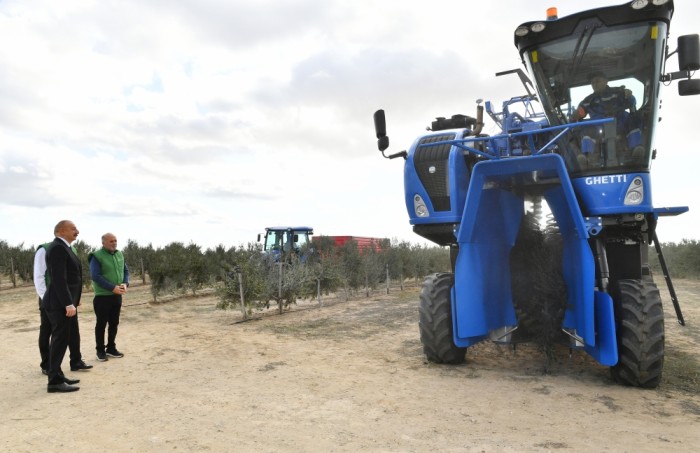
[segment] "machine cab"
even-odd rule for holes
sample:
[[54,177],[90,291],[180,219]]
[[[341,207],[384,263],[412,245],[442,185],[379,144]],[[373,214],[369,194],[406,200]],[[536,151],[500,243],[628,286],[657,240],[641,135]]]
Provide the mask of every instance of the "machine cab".
[[565,160],[568,170],[574,177],[618,173],[648,173],[652,156],[654,128],[658,121],[659,91],[665,64],[669,23],[673,12],[673,2],[653,1],[641,1],[583,12],[559,19],[554,16],[545,21],[526,22],[515,30],[515,43],[528,70],[534,79],[539,97],[550,125],[555,126],[574,122],[581,123],[558,141],[559,152]]
[[276,254],[293,252],[298,253],[305,246],[310,244],[313,233],[313,229],[309,227],[291,227],[284,226],[280,227],[267,227],[265,232],[263,250],[268,253]]

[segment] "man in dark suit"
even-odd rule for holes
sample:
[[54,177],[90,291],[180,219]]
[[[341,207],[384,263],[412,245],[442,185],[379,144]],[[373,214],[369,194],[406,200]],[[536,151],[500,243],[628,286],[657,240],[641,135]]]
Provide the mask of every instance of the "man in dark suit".
[[[40,324],[38,341],[41,360],[40,366],[43,374],[48,375],[50,342],[51,332],[51,324],[46,313],[41,307],[41,301],[46,293],[47,283],[46,251],[53,242],[48,242],[38,247],[35,255],[33,268],[34,270],[33,279],[36,291],[39,297],[38,300],[40,315]],[[70,363],[71,371],[90,370],[93,366],[83,362],[80,350],[80,338],[78,320],[77,316],[70,318],[73,323],[73,330],[68,347],[70,354]]]
[[46,260],[48,276],[48,284],[46,293],[41,303],[51,323],[51,339],[49,355],[48,392],[71,392],[80,389],[74,385],[80,381],[66,378],[61,369],[61,365],[69,343],[74,324],[71,319],[77,315],[77,307],[80,303],[82,288],[82,270],[80,260],[71,248],[71,243],[77,238],[79,231],[73,222],[66,220],[61,220],[54,229],[55,240],[48,247],[46,253]]

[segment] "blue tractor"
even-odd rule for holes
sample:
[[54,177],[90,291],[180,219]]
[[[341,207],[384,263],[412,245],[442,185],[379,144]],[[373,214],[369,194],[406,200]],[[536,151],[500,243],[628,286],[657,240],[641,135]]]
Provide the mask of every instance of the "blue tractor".
[[[420,333],[424,351],[430,362],[463,363],[467,348],[485,340],[515,344],[530,321],[555,323],[556,340],[564,339],[571,348],[582,349],[602,365],[611,367],[612,377],[622,384],[646,388],[659,386],[664,362],[664,317],[660,294],[649,267],[648,249],[654,243],[680,324],[685,324],[658,243],[656,228],[659,217],[686,213],[687,207],[657,208],[652,205],[650,166],[657,153],[652,144],[658,117],[660,86],[679,79],[679,95],[700,95],[700,81],[690,77],[700,66],[699,35],[679,36],[677,50],[669,53],[668,32],[674,9],[672,0],[636,0],[620,5],[589,10],[560,18],[551,10],[546,20],[526,22],[514,29],[514,41],[529,75],[520,69],[497,74],[517,74],[528,94],[506,100],[498,113],[490,103],[478,104],[476,118],[462,115],[436,119],[427,133],[417,138],[409,150],[385,156],[389,143],[383,109],[373,115],[379,149],[386,158],[404,158],[405,203],[415,233],[451,250],[452,272],[432,275],[425,280],[420,294]],[[482,132],[484,110],[502,130],[491,137]],[[679,71],[666,73],[666,60],[677,51]],[[594,93],[604,92],[603,100],[591,97],[592,86]],[[552,213],[543,219],[543,203]]]
[[[307,260],[303,252],[311,245],[311,237],[313,234],[313,228],[306,226],[275,226],[265,228],[263,247],[263,252],[275,262],[283,261],[287,261],[293,257],[296,257],[303,261]],[[256,241],[260,242],[263,239],[259,233]]]

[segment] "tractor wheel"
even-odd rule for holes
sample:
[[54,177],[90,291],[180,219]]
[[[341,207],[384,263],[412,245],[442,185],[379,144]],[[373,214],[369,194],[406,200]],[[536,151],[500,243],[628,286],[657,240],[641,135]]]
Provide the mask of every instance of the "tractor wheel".
[[420,294],[420,305],[419,310],[420,316],[419,329],[424,352],[429,361],[439,363],[458,364],[465,360],[466,348],[457,347],[454,343],[453,336],[452,310],[451,303],[451,294],[454,278],[452,273],[438,273],[430,276],[424,281]]
[[640,280],[619,280],[613,287],[612,295],[614,300],[617,331],[617,339],[619,359],[617,364],[611,368],[611,374],[614,380],[621,384],[645,388],[655,388],[660,384],[664,359],[664,315],[660,295],[655,283],[649,279]]

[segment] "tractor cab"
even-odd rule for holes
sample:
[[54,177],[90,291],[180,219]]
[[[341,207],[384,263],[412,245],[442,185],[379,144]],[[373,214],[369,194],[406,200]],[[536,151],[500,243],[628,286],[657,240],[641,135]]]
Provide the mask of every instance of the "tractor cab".
[[[550,126],[581,123],[558,141],[559,152],[572,176],[581,176],[631,172],[648,172],[653,155],[654,128],[658,121],[659,95],[660,82],[670,80],[673,75],[663,76],[668,45],[666,40],[674,2],[661,0],[645,0],[578,13],[559,19],[554,11],[548,11],[548,20],[523,23],[515,29],[515,43],[533,80]],[[698,69],[697,52],[697,34],[679,38],[680,71],[675,78],[688,77],[679,86],[680,95],[698,94],[698,80],[690,80],[690,72]]]
[[[264,253],[271,255],[275,257],[275,261],[279,261],[279,256],[293,254],[299,255],[303,248],[310,245],[313,232],[313,228],[305,226],[279,226],[277,227],[269,227],[265,228],[263,247]],[[262,239],[260,233],[258,236],[258,243]]]

